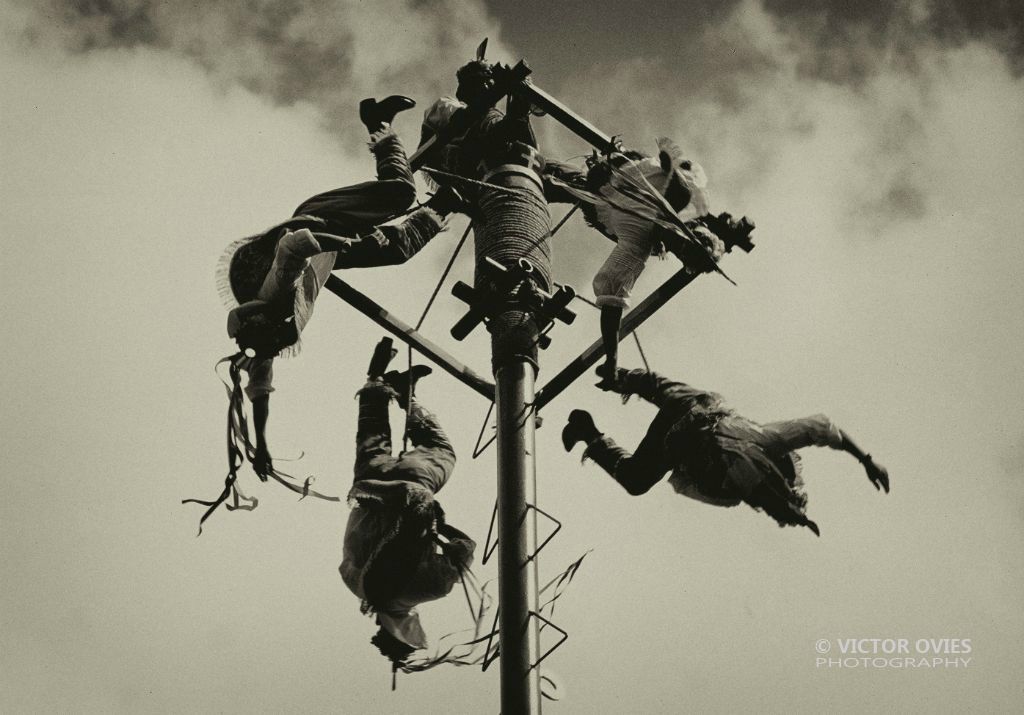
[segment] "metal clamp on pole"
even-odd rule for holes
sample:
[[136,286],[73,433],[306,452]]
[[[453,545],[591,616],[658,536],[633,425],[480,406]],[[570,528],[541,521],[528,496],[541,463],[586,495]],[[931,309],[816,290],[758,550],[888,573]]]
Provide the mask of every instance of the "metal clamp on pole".
[[545,292],[529,279],[534,271],[533,263],[521,257],[514,266],[509,268],[486,256],[476,288],[460,281],[453,286],[451,294],[469,305],[469,311],[451,327],[451,335],[457,340],[462,341],[481,323],[486,323],[491,316],[507,307],[509,297],[513,296],[532,311],[541,333],[538,337],[538,346],[545,350],[550,344],[551,340],[545,333],[556,320],[568,325],[574,322],[577,314],[567,307],[575,297],[575,291],[569,286],[559,285],[553,293]]
[[451,336],[461,342],[480,322],[485,322],[497,312],[504,309],[511,296],[516,295],[522,285],[528,281],[528,277],[533,271],[533,265],[527,260],[521,257],[515,266],[508,268],[492,258],[486,256],[481,265],[476,288],[461,281],[457,282],[452,289],[453,295],[469,305],[469,310],[451,329]]

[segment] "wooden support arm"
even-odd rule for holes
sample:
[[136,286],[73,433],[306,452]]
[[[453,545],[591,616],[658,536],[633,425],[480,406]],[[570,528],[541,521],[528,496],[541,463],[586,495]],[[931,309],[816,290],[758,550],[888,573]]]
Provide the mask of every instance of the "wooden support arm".
[[457,379],[487,399],[494,401],[495,386],[414,329],[391,314],[384,308],[337,276],[332,274],[325,283],[326,288],[357,310],[426,357]]
[[562,103],[549,93],[537,86],[527,81],[520,81],[513,84],[512,92],[528,99],[532,105],[543,111],[582,139],[600,151],[606,153],[617,150],[618,146],[614,138],[605,134],[588,121]]
[[[697,277],[700,273],[691,272],[684,268],[672,276],[622,319],[619,333],[620,339],[629,335],[666,303]],[[537,411],[549,403],[591,367],[599,361],[604,354],[603,340],[598,339],[578,357],[570,363],[557,374],[537,393],[534,404]]]

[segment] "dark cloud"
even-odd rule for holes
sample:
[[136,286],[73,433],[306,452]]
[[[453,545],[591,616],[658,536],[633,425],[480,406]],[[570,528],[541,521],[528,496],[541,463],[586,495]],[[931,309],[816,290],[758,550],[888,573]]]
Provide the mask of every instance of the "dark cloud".
[[[655,0],[641,4],[611,0],[553,3],[542,0],[524,0],[514,3],[486,0],[491,13],[501,21],[504,34],[524,54],[545,81],[560,85],[576,82],[583,67],[592,73],[612,73],[621,62],[644,60],[663,64],[676,73],[710,84],[732,71],[737,63],[752,59],[726,39],[721,41],[725,47],[716,47],[716,35],[730,33],[727,20],[741,3],[736,0]],[[763,0],[770,15],[800,39],[804,56],[800,70],[808,76],[849,85],[863,82],[878,70],[881,59],[914,63],[914,48],[923,43],[959,44],[969,40],[983,40],[1004,49],[1018,71],[1024,71],[1024,4],[1018,0],[935,0],[922,4],[884,0],[810,2],[806,0]]]
[[913,63],[914,50],[920,43],[937,42],[947,45],[959,45],[971,40],[992,43],[1006,53],[1017,74],[1024,72],[1024,4],[1016,0],[933,0],[920,4],[905,2],[828,0],[814,3],[795,0],[764,0],[765,8],[784,22],[793,24],[813,48],[807,57],[803,69],[810,74],[843,83],[856,83],[871,75],[881,54]]
[[27,41],[57,43],[72,54],[108,49],[145,47],[171,51],[192,59],[224,84],[241,86],[286,106],[302,100],[318,107],[332,121],[351,112],[354,102],[362,97],[397,92],[426,100],[453,91],[455,68],[469,57],[482,36],[491,35],[491,44],[501,53],[500,40],[489,17],[477,6],[453,0],[384,0],[364,3],[329,0],[207,0],[201,3],[148,0],[45,0],[34,3],[22,2],[32,15],[22,35]]

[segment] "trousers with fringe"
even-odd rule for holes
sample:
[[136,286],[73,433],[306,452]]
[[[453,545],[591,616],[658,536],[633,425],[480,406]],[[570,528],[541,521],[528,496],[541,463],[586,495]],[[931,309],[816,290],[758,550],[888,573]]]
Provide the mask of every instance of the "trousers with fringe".
[[398,136],[391,129],[371,135],[370,149],[376,160],[377,180],[350,185],[315,195],[302,203],[294,212],[294,217],[311,216],[324,220],[326,224],[321,230],[338,236],[355,236],[373,230],[377,225],[391,220],[407,210],[416,201],[416,185],[404,148]]
[[389,481],[404,481],[419,484],[436,494],[444,487],[454,469],[456,458],[454,448],[435,415],[412,398],[406,429],[412,448],[396,457],[392,453],[392,438],[388,410],[388,405],[393,394],[390,388],[382,384],[370,384],[361,390],[359,396],[359,413],[356,439],[355,482],[370,479]]

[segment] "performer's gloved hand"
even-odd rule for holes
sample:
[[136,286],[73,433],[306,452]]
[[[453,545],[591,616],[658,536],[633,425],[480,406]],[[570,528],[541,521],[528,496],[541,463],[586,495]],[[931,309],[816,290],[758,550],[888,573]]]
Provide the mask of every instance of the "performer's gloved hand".
[[533,112],[533,108],[531,102],[525,97],[517,93],[512,93],[509,100],[507,116],[518,119],[523,119],[529,117]]
[[890,491],[889,482],[889,476],[887,470],[881,465],[874,461],[870,454],[865,456],[862,462],[868,477],[877,490],[884,490],[885,494]]
[[267,481],[268,477],[273,470],[272,458],[265,444],[258,444],[255,451],[252,464],[254,470],[261,481]]
[[604,158],[599,156],[595,150],[594,154],[585,161],[588,169],[586,180],[586,186],[588,190],[595,192],[609,183],[612,175],[611,168],[609,164]]

